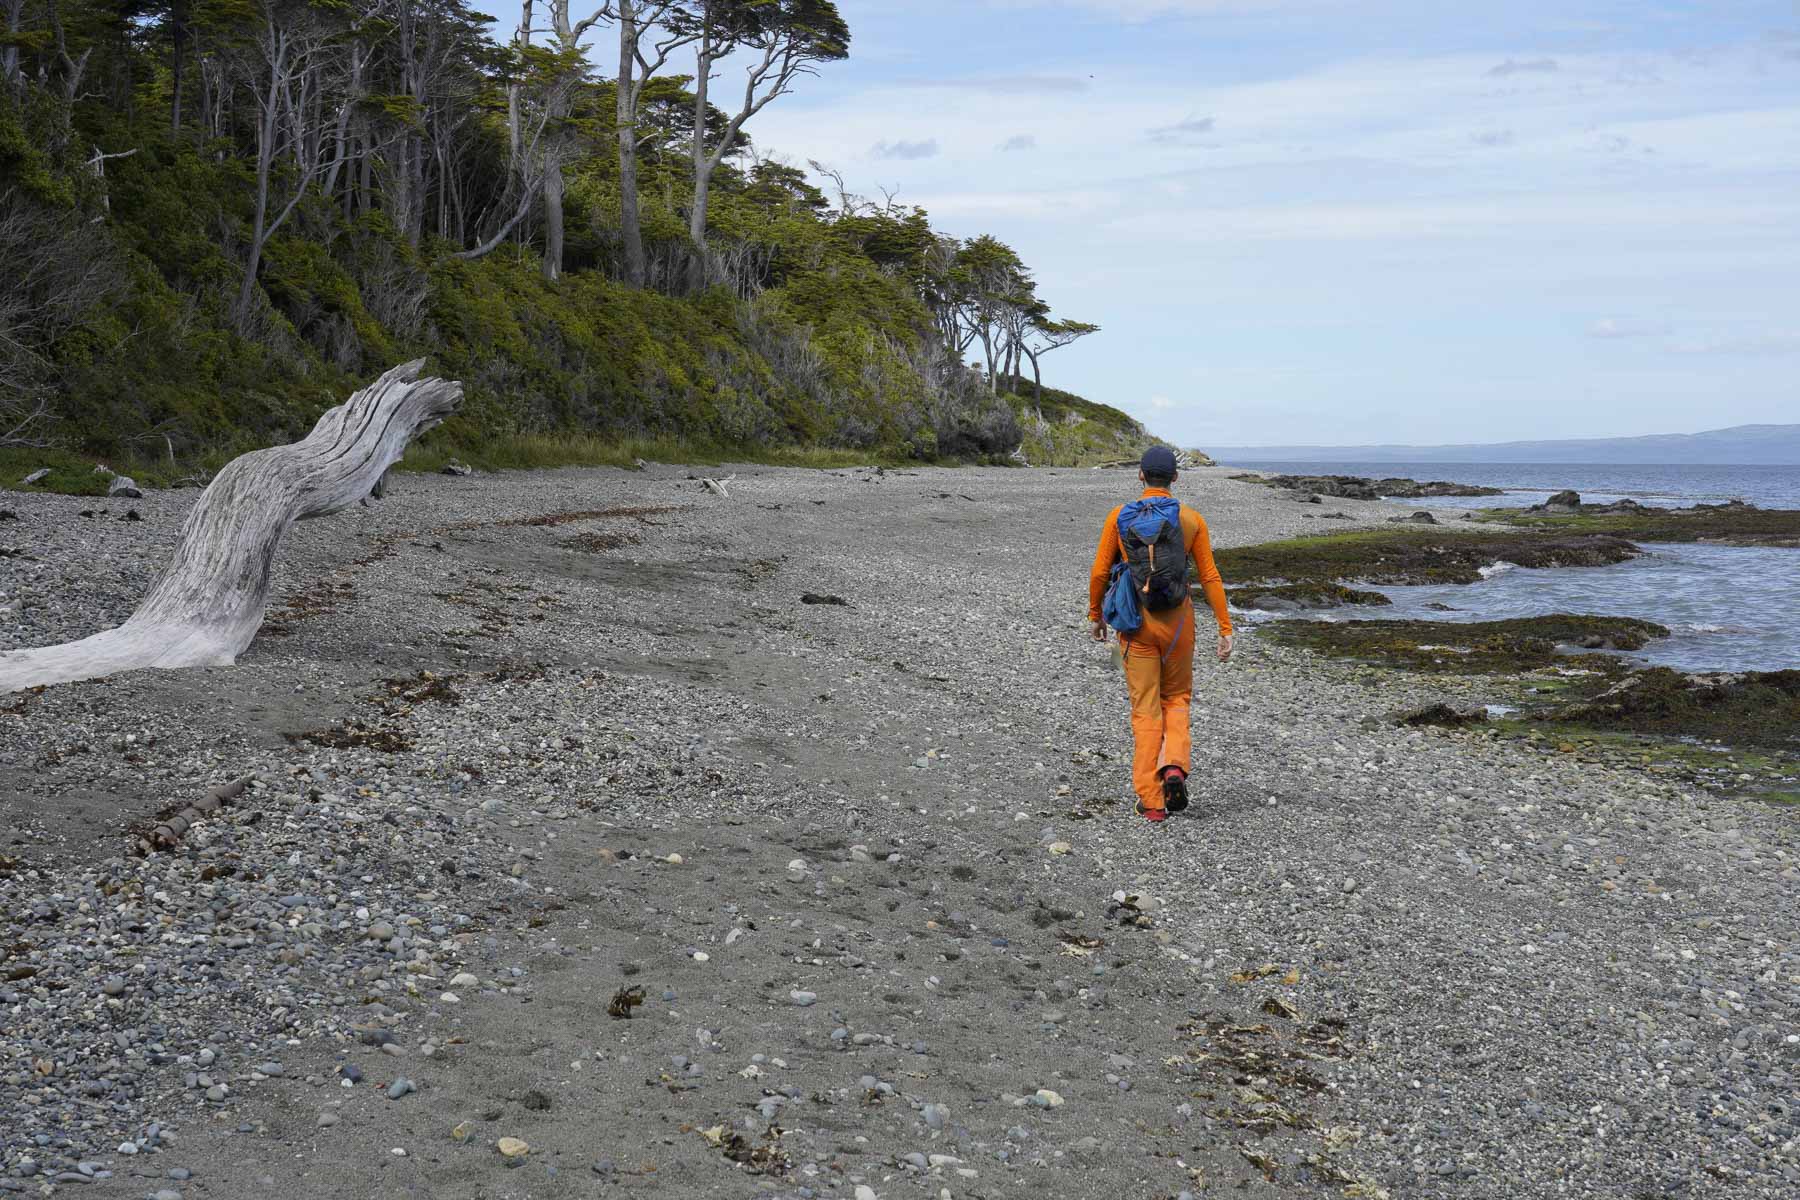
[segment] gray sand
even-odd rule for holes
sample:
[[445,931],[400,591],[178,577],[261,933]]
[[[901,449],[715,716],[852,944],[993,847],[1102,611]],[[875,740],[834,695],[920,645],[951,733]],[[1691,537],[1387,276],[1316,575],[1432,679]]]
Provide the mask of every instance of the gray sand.
[[[381,505],[299,527],[281,551],[273,624],[235,669],[139,674],[1,700],[0,876],[0,1191],[130,1197],[1055,1196],[1788,1197],[1799,1187],[1800,841],[1793,812],[1682,792],[1662,780],[1466,734],[1403,730],[1370,718],[1429,698],[1480,699],[1480,683],[1381,675],[1243,639],[1236,662],[1197,668],[1195,808],[1157,829],[1130,813],[1126,705],[1110,650],[1084,640],[1085,570],[1102,514],[1132,488],[1120,471],[738,472],[728,500],[704,493],[678,468],[402,480]],[[0,649],[59,641],[122,619],[161,560],[194,493],[162,493],[136,504],[5,494],[0,566]],[[1179,485],[1227,546],[1320,529],[1319,511],[1207,470]],[[127,859],[128,829],[244,774],[254,789],[172,852]],[[334,748],[290,736],[336,729],[389,746]],[[535,515],[642,506],[655,510],[529,525]],[[628,1020],[608,1016],[608,1000],[633,985],[646,997]],[[1336,501],[1323,509],[1380,521],[1396,508]],[[495,1147],[504,1136],[531,1147],[513,1166]]]

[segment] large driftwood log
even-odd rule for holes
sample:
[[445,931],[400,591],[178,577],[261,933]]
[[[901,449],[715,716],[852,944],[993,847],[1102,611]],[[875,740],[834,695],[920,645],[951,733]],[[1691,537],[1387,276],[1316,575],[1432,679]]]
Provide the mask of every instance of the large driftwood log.
[[187,518],[171,560],[133,614],[122,626],[72,643],[0,655],[0,693],[148,667],[169,668],[232,664],[261,626],[277,544],[295,520],[335,513],[368,497],[415,436],[435,426],[456,409],[463,393],[459,382],[418,378],[423,359],[398,366],[321,417],[312,432],[300,442],[248,453],[232,461],[219,473]]

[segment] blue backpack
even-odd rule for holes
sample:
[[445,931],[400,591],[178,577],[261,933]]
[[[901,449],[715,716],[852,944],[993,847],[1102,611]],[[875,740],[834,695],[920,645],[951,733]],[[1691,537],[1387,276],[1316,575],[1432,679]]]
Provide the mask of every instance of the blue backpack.
[[1191,590],[1186,549],[1179,502],[1171,497],[1148,497],[1123,506],[1118,517],[1118,534],[1124,561],[1140,607],[1153,612],[1176,608],[1189,597]]
[[1135,634],[1142,626],[1142,615],[1135,586],[1127,563],[1120,561],[1113,564],[1109,585],[1104,597],[1101,610],[1104,623],[1120,634]]

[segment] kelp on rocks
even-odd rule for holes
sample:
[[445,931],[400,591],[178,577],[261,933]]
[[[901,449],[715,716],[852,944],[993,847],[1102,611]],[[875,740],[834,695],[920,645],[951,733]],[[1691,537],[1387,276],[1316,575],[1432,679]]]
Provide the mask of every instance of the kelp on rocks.
[[1551,720],[1605,730],[1669,736],[1702,737],[1734,744],[1800,752],[1800,670],[1724,675],[1688,675],[1661,666],[1635,672],[1592,699],[1567,706],[1554,714]]
[[1390,598],[1379,592],[1352,588],[1333,582],[1309,582],[1305,583],[1273,585],[1251,584],[1229,587],[1229,602],[1238,608],[1276,612],[1327,609],[1348,606],[1385,606],[1391,604]]
[[1800,547],[1800,510],[1772,510],[1736,503],[1712,506],[1704,505],[1682,509],[1661,509],[1635,505],[1582,505],[1579,511],[1558,513],[1508,509],[1484,510],[1480,520],[1568,536],[1594,535],[1633,539],[1640,542],[1683,543],[1699,542],[1743,546]]
[[[1572,651],[1638,650],[1652,639],[1669,636],[1668,628],[1636,618],[1551,613],[1544,616],[1469,623],[1424,620],[1280,621],[1265,627],[1266,635],[1285,644],[1301,646],[1326,655],[1428,673],[1475,674],[1512,674],[1568,662]],[[1625,669],[1622,659],[1596,656],[1595,668],[1613,674]]]
[[1333,582],[1402,585],[1476,582],[1483,568],[1502,561],[1529,568],[1546,568],[1608,565],[1637,557],[1642,551],[1623,538],[1597,533],[1555,535],[1536,532],[1504,533],[1452,531],[1434,528],[1360,530],[1216,550],[1215,559],[1228,585]]

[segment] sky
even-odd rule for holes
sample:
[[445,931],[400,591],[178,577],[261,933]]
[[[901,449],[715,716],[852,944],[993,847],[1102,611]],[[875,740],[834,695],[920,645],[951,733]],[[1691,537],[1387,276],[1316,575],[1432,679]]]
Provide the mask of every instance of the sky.
[[761,151],[838,168],[854,190],[925,207],[939,228],[962,237],[989,232],[1018,249],[1057,315],[1101,324],[1102,332],[1043,358],[1047,382],[1122,408],[1180,445],[1436,443],[1681,432],[1800,418],[1800,6],[1796,0],[1523,0],[1478,4],[1448,0],[838,0],[853,35],[851,54],[764,111],[747,128]]

